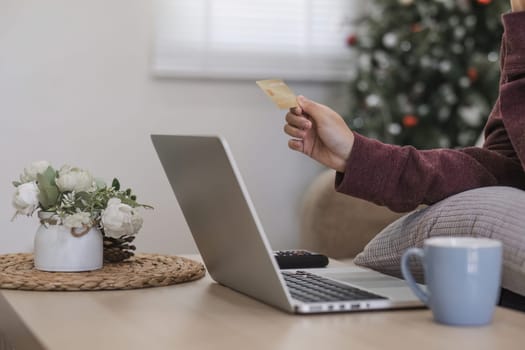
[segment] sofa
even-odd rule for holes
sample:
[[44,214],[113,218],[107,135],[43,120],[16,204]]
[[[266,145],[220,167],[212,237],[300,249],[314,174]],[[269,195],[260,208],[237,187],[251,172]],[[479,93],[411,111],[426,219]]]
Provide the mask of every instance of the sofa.
[[[525,213],[525,191],[507,187],[486,187],[463,192],[450,197],[430,206],[422,206],[409,213],[395,213],[386,208],[355,198],[338,193],[334,189],[335,171],[326,169],[314,180],[306,190],[302,202],[301,210],[300,247],[308,250],[320,252],[330,257],[341,260],[347,259],[358,265],[364,266],[397,277],[402,277],[399,267],[402,253],[411,247],[422,247],[424,240],[434,236],[470,236],[491,238],[500,240],[503,245],[502,289],[520,297],[518,301],[525,311],[525,272],[525,230],[522,213]],[[419,262],[413,260],[411,268],[418,282],[424,283],[423,268]]]
[[372,203],[336,192],[334,188],[335,171],[331,170],[326,170],[317,176],[307,189],[302,198],[300,232],[300,244],[302,248],[322,253],[332,258],[341,260],[354,258],[372,238],[388,225],[403,215],[402,213],[396,213],[385,207],[379,206]]

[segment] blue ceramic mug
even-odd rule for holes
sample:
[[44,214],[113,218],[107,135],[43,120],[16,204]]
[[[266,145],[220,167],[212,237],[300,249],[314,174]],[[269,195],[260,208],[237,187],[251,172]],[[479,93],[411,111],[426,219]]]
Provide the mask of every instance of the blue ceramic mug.
[[[403,276],[412,290],[432,311],[434,319],[437,322],[449,325],[468,326],[476,326],[489,324],[492,320],[493,313],[498,300],[501,280],[502,252],[501,242],[492,239],[467,237],[436,237],[425,240],[423,249],[415,248],[408,249],[402,256],[401,267]],[[409,267],[409,260],[412,255],[422,260],[425,280],[427,288],[423,290],[415,281]]]

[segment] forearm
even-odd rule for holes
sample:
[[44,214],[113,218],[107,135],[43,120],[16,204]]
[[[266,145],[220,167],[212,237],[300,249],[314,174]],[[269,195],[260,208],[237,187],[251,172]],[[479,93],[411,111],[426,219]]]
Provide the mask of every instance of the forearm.
[[504,84],[514,80],[524,73],[525,61],[525,11],[517,12],[508,13],[502,16],[504,31],[501,54],[502,54],[501,61],[502,79]]
[[345,172],[336,174],[336,190],[343,193],[389,207],[391,210],[402,212],[414,209],[420,204],[431,204],[457,193],[478,187],[502,185],[524,188],[525,182],[525,175],[518,161],[499,152],[474,147],[461,150],[444,149],[425,151],[419,151],[409,146],[402,147],[384,144],[357,134],[356,141]]
[[[525,11],[514,13],[509,13],[503,16],[504,32],[502,52],[501,79],[500,94],[497,114],[504,126],[505,131],[508,133],[508,138],[514,149],[517,157],[521,162],[523,169],[525,169],[525,144],[524,140],[525,130],[525,27]],[[490,135],[486,135],[488,140]]]
[[517,11],[524,11],[525,9],[525,0],[511,0],[512,11],[516,12]]

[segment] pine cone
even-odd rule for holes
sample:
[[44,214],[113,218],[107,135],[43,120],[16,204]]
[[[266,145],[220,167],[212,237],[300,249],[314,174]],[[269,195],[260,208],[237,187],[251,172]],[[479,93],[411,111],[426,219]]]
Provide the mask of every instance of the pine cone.
[[130,258],[134,255],[135,246],[131,244],[135,237],[133,236],[124,236],[119,238],[115,238],[104,236],[104,246],[103,255],[105,263],[114,263],[123,261]]

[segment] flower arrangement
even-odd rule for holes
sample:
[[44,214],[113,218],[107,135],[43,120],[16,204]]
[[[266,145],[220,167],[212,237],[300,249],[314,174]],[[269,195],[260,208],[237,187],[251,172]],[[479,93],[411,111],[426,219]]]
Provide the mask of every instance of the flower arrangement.
[[93,227],[98,228],[104,237],[104,260],[109,261],[119,261],[131,257],[135,248],[130,244],[143,225],[143,220],[136,210],[140,207],[153,208],[148,205],[138,203],[131,189],[121,190],[119,181],[115,177],[109,187],[99,179],[94,178],[88,171],[68,165],[64,165],[57,171],[46,161],[38,161],[25,168],[18,181],[12,182],[16,189],[13,198],[12,203],[16,210],[13,220],[17,215],[32,216],[36,211],[43,225],[62,225],[77,233],[86,232]]

